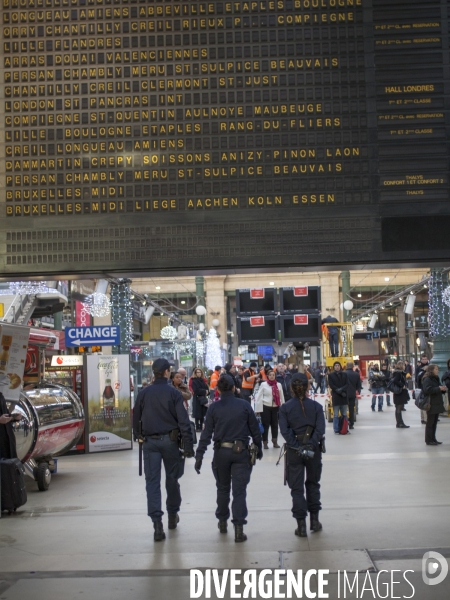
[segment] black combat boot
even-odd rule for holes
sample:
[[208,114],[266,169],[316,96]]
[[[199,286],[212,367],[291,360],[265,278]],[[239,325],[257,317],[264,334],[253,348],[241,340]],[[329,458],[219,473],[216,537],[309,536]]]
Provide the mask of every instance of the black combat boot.
[[179,523],[179,515],[176,513],[169,513],[168,518],[168,529],[172,530],[177,528],[177,524]]
[[243,529],[243,525],[235,525],[235,542],[238,543],[243,542],[247,540],[247,536],[244,534]]
[[318,531],[322,530],[322,524],[319,522],[318,513],[310,513],[310,530],[314,532],[318,532]]
[[307,533],[306,520],[305,518],[301,519],[297,519],[298,528],[295,531],[295,535],[299,536],[300,537],[307,537]]
[[220,531],[220,533],[227,533],[227,521],[219,521],[218,523],[218,527]]
[[160,541],[164,540],[166,536],[163,527],[162,521],[156,521],[153,523],[154,527],[154,541]]

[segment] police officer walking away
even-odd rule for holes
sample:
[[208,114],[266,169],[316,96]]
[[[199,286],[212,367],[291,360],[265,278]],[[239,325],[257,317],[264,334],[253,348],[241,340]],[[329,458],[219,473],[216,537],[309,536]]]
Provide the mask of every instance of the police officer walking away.
[[[194,456],[193,441],[189,417],[184,405],[181,393],[173,386],[169,384],[170,364],[166,359],[158,358],[153,362],[154,383],[140,391],[135,402],[133,420],[134,439],[144,438],[143,449],[148,511],[148,516],[152,519],[154,527],[154,541],[160,541],[166,538],[162,522],[163,511],[161,509],[161,461],[163,461],[166,474],[166,485],[167,497],[166,504],[168,515],[168,529],[175,529],[179,520],[178,514],[181,504],[180,486],[178,481],[184,472],[184,458]],[[178,447],[178,433],[181,432],[184,445],[184,457]]]
[[249,442],[249,437],[253,438],[255,446],[254,450],[258,459],[262,459],[261,434],[257,420],[249,402],[236,397],[234,380],[228,375],[222,375],[218,382],[218,388],[221,395],[221,400],[211,405],[206,414],[205,427],[201,435],[196,454],[195,471],[200,474],[204,454],[214,434],[214,456],[212,466],[217,488],[217,505],[216,516],[219,521],[218,526],[221,533],[227,533],[227,521],[230,515],[229,505],[231,488],[233,493],[232,512],[232,519],[235,529],[235,542],[244,542],[247,538],[243,531],[243,526],[247,523],[246,518],[248,513],[246,501],[246,489],[250,479],[252,469]]
[[307,537],[306,516],[310,512],[310,530],[316,532],[322,529],[318,516],[321,509],[320,494],[320,481],[322,469],[322,459],[321,454],[324,448],[325,421],[323,407],[317,402],[311,399],[307,395],[310,385],[307,376],[301,372],[292,377],[291,386],[294,397],[280,407],[279,416],[279,424],[281,433],[286,441],[287,482],[290,489],[293,502],[292,513],[298,524],[295,534],[301,537]]

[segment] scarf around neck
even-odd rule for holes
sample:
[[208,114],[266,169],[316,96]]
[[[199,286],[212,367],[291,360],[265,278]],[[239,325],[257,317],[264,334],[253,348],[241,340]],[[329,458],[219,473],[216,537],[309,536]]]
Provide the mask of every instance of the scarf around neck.
[[281,403],[279,391],[277,383],[278,383],[276,379],[274,380],[267,379],[266,382],[272,389],[273,400],[276,406],[280,406]]

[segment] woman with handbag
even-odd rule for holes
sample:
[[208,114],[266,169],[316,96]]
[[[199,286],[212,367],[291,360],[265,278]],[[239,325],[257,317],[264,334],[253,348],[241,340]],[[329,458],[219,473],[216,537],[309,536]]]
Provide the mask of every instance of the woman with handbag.
[[407,389],[406,375],[404,371],[404,365],[403,361],[399,361],[395,367],[392,377],[387,384],[387,389],[393,392],[393,399],[396,409],[395,413],[396,421],[396,428],[409,428],[409,426],[405,425],[403,421],[402,413],[404,406],[410,399],[408,390]]
[[424,396],[429,397],[429,408],[427,411],[427,418],[425,432],[425,444],[435,446],[443,443],[436,440],[436,431],[439,414],[444,412],[443,394],[447,393],[447,387],[441,384],[439,377],[439,366],[434,364],[429,364],[422,379],[422,387]]
[[189,386],[193,395],[193,405],[192,403],[193,416],[195,420],[196,431],[202,431],[203,423],[207,410],[209,400],[208,396],[209,392],[208,384],[203,372],[200,368],[195,368],[189,382]]
[[268,438],[269,428],[271,428],[273,448],[280,448],[277,442],[278,432],[278,416],[279,408],[285,401],[283,390],[281,384],[276,381],[276,373],[272,370],[267,370],[267,380],[262,382],[255,397],[255,413],[262,413],[261,417],[264,430],[262,437],[264,446],[264,449],[268,449]]

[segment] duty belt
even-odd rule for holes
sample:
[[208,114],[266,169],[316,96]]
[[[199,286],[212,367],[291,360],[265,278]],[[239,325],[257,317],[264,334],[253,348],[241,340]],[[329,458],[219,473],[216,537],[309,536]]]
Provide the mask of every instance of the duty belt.
[[[219,448],[233,448],[233,447],[235,444],[235,442],[219,442],[220,445]],[[248,449],[248,445],[245,445],[244,443],[244,449]]]

